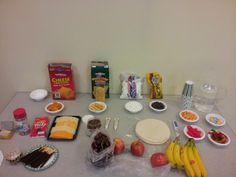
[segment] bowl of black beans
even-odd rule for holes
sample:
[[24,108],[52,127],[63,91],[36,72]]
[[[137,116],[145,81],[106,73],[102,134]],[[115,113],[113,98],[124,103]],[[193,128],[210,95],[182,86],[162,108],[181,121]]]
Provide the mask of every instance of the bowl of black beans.
[[149,104],[149,106],[153,111],[158,112],[162,112],[166,110],[167,108],[167,104],[165,102],[157,100],[153,100],[155,101],[151,101]]

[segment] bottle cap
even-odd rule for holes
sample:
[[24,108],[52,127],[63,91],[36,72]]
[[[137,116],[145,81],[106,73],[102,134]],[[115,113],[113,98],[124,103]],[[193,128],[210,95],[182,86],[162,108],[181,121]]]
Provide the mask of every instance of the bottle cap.
[[15,119],[18,120],[16,119],[21,119],[25,117],[26,116],[26,112],[24,108],[16,108],[18,109],[14,110],[13,114]]

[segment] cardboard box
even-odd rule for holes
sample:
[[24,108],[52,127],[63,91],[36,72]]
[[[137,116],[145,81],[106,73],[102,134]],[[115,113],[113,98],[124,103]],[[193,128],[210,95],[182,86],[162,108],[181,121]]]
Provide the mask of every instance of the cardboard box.
[[[107,61],[92,61],[91,64],[91,77],[92,91],[91,96],[92,94],[92,98],[96,98],[97,101],[105,101],[105,98],[109,98],[109,66]],[[96,94],[97,92],[97,96]],[[99,96],[98,94],[99,92]]]
[[53,98],[53,99],[62,100],[71,100],[75,99],[76,95],[74,82],[73,78],[72,67],[71,69],[72,65],[71,63],[49,63],[48,66],[49,75],[51,86],[51,90]]

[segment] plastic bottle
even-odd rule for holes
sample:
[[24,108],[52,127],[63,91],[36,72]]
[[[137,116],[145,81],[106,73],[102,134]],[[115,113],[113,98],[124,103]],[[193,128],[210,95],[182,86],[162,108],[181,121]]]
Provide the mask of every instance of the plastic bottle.
[[13,111],[13,115],[15,119],[16,126],[17,132],[20,134],[18,135],[24,136],[29,134],[30,132],[30,125],[28,123],[27,116],[26,112],[24,108],[17,108],[17,109]]

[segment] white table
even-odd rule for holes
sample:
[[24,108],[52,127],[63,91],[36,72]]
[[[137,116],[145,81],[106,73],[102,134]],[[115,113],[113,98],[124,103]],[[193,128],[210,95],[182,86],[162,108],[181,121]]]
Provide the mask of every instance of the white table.
[[[16,132],[11,140],[0,140],[0,150],[5,153],[16,147],[20,148],[24,152],[28,150],[35,145],[47,143],[55,145],[59,150],[60,155],[58,161],[50,168],[44,171],[38,172],[33,172],[26,169],[20,164],[13,166],[4,160],[2,165],[0,168],[0,177],[35,177],[39,176],[50,177],[68,177],[81,176],[85,177],[96,176],[107,176],[106,170],[91,168],[86,161],[86,155],[89,147],[90,139],[86,135],[85,130],[86,126],[82,123],[77,137],[74,141],[67,142],[61,141],[48,141],[43,137],[32,138],[29,136],[19,136]],[[111,98],[106,100],[108,108],[105,112],[95,116],[101,119],[104,126],[105,117],[109,116],[110,118],[120,117],[120,123],[117,132],[114,131],[111,123],[108,131],[114,136],[121,136],[126,141],[126,145],[129,146],[130,142],[136,138],[133,131],[136,122],[143,119],[150,118],[158,119],[162,120],[168,124],[170,128],[172,139],[175,135],[172,126],[172,121],[176,120],[182,130],[185,124],[178,116],[180,110],[179,97],[177,96],[168,96],[164,97],[164,101],[168,104],[168,109],[162,113],[156,113],[149,109],[148,104],[151,100],[147,98],[139,101],[144,105],[144,109],[139,114],[133,114],[129,113],[124,109],[124,105],[128,100],[120,100],[118,95],[111,95]],[[231,143],[228,147],[221,148],[214,145],[206,138],[197,144],[209,174],[209,177],[234,177],[236,173],[235,163],[236,165],[236,136],[227,122],[226,125],[220,129],[228,134],[231,138]],[[55,115],[49,115],[44,110],[45,105],[53,100],[49,97],[40,102],[35,102],[29,99],[29,92],[18,92],[3,111],[0,115],[0,120],[13,120],[13,116],[12,113],[15,108],[22,107],[26,109],[28,118],[31,125],[32,125],[34,118],[39,116],[48,115],[51,123]],[[75,101],[63,101],[65,108],[59,115],[78,115],[82,116],[88,114],[92,114],[87,108],[89,103],[93,101],[89,94],[78,94]],[[212,128],[204,119],[205,114],[198,112],[200,116],[200,120],[197,124],[206,131],[208,131]],[[148,159],[151,154],[153,149],[160,150],[164,150],[167,144],[159,146],[147,146],[148,151],[145,155],[148,164]],[[184,172],[175,170],[171,170],[167,176],[185,176]],[[112,176],[121,176],[125,171],[125,169],[118,173],[117,173]],[[186,138],[181,132],[181,142],[186,142]],[[135,168],[130,166],[129,171]],[[126,135],[133,135],[130,137]]]

